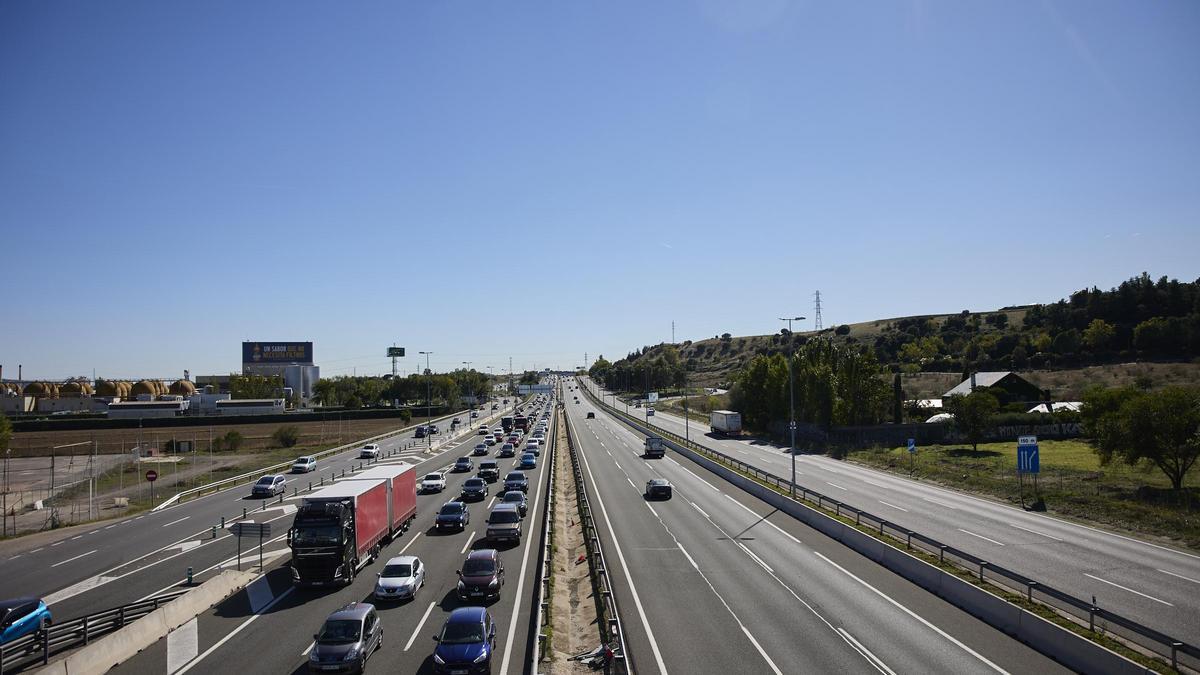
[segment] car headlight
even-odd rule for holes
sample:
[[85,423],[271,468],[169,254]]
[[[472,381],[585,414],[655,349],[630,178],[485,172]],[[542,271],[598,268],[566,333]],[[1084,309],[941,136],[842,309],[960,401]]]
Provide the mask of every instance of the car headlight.
[[499,583],[499,579],[493,579],[489,584],[489,588],[494,588],[498,587]]
[[458,590],[465,590],[466,587],[464,582],[460,580],[457,585]]
[[357,658],[359,654],[359,649],[357,648],[353,648],[347,652],[343,659],[345,661],[349,661],[353,660]]
[[434,653],[433,658],[434,662],[438,665],[444,665],[445,662],[438,654]]
[[485,660],[489,656],[488,651],[484,650],[474,659],[474,663],[479,663]]

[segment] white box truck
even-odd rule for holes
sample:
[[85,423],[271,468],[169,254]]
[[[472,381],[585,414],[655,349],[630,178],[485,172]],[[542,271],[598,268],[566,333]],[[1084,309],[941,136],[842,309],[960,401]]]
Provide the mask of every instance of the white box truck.
[[740,413],[726,410],[715,410],[710,413],[710,428],[713,433],[719,433],[729,435],[737,435],[741,433],[742,429],[742,425]]

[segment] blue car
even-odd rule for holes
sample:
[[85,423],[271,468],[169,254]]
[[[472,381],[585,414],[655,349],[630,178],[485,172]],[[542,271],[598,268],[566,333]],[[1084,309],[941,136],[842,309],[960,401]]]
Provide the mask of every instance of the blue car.
[[24,597],[0,602],[0,645],[7,644],[19,638],[33,633],[50,625],[52,621],[51,614],[44,602],[38,598]]
[[536,468],[536,458],[530,451],[521,456],[519,464],[519,468],[524,469],[532,469]]
[[445,622],[439,635],[434,637],[438,644],[433,655],[434,672],[438,674],[461,673],[473,675],[491,672],[490,661],[495,648],[496,627],[490,614],[485,608],[469,606],[454,609]]

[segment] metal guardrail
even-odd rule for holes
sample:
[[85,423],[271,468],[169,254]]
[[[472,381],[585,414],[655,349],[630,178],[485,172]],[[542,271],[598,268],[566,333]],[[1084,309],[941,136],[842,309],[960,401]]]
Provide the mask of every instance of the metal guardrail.
[[549,479],[546,508],[543,514],[543,524],[541,538],[541,551],[536,572],[539,581],[535,586],[533,604],[536,609],[535,627],[537,631],[536,640],[536,647],[532,652],[526,672],[537,673],[537,664],[544,656],[547,637],[545,632],[552,565],[551,555],[553,546],[552,535],[553,514],[556,502],[555,477],[558,433],[558,417],[562,405],[559,399],[555,404],[547,449],[545,466]]
[[52,623],[49,627],[0,646],[0,675],[20,671],[32,665],[46,665],[51,655],[80,646],[88,645],[92,640],[117,630],[129,623],[150,613],[192,589],[186,588],[171,591],[151,599],[93,613],[61,623]]
[[[794,486],[796,498],[842,518],[853,519],[855,525],[902,543],[909,549],[916,549],[969,572],[982,583],[988,583],[1051,608],[1097,635],[1118,637],[1164,659],[1177,670],[1183,667],[1200,673],[1200,647],[1175,638],[1098,605],[1094,598],[1089,602],[962,550],[816,491],[798,485]],[[642,433],[658,435],[736,470],[786,495],[794,488],[791,481],[721,452],[657,427],[652,432],[638,420],[605,403],[584,386],[584,390],[593,402]]]
[[572,473],[576,486],[584,541],[589,555],[589,563],[595,572],[602,601],[600,605],[602,613],[598,622],[604,630],[605,643],[619,643],[619,648],[614,655],[613,663],[616,667],[612,672],[627,673],[632,671],[612,582],[588,496],[587,487],[578,454],[571,423],[568,418],[566,427],[567,431],[567,445],[572,464]]

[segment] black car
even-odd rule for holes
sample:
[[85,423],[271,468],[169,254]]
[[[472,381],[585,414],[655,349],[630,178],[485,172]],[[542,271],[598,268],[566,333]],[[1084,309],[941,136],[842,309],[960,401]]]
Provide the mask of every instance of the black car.
[[494,460],[485,460],[480,462],[478,476],[488,482],[496,482],[499,478],[499,464]]
[[435,517],[435,530],[455,529],[456,528],[462,530],[469,524],[469,511],[464,503],[457,501],[445,502]]
[[473,461],[468,455],[457,459],[453,467],[453,471],[458,472],[466,472],[471,471],[474,467]]
[[504,492],[501,503],[515,504],[517,507],[522,517],[527,516],[527,498],[525,493],[519,490],[512,490]]
[[470,552],[461,570],[457,571],[459,578],[456,590],[460,599],[466,601],[485,601],[499,598],[504,579],[504,568],[498,552],[494,549],[481,549]]
[[504,488],[505,492],[516,490],[522,492],[528,492],[528,479],[525,473],[518,471],[512,471],[505,477]]
[[461,490],[461,498],[464,500],[482,500],[486,498],[488,493],[488,484],[483,478],[473,477],[465,481]]
[[648,499],[670,499],[672,496],[672,486],[666,479],[656,478],[647,482],[645,497]]
[[325,621],[319,633],[314,635],[314,643],[308,658],[310,672],[341,672],[362,673],[368,658],[374,651],[382,647],[383,633],[382,625],[374,605],[365,603],[350,603],[330,615]]
[[595,413],[591,411],[587,412],[586,417],[588,419],[594,419],[595,417]]

